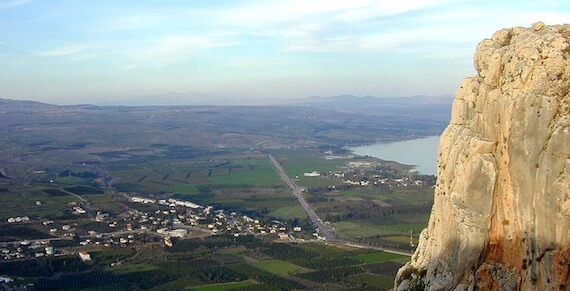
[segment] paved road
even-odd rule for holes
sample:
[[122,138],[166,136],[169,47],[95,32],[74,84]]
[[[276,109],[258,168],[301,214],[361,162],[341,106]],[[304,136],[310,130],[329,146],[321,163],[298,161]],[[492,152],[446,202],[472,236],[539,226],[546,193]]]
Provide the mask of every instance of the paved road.
[[382,248],[384,247],[376,247],[368,245],[356,243],[346,242],[348,241],[344,241],[342,242],[338,242],[338,245],[339,244],[350,247],[365,249],[370,249],[384,251],[384,252],[398,254],[408,256],[410,256],[414,253],[411,251],[401,250]]
[[282,179],[292,191],[294,195],[305,211],[308,215],[311,220],[316,226],[322,236],[327,240],[332,240],[336,239],[336,238],[332,231],[327,227],[324,224],[310,205],[306,200],[302,193],[301,189],[293,182],[285,172],[283,168],[279,162],[270,154],[267,155],[271,161]]
[[386,252],[410,256],[412,252],[371,246],[352,242],[336,237],[331,229],[326,226],[303,196],[301,189],[290,179],[279,162],[269,153],[268,157],[271,161],[282,179],[292,191],[294,195],[308,215],[311,220],[319,230],[321,236],[325,237],[325,240],[337,244],[351,247],[381,250]]

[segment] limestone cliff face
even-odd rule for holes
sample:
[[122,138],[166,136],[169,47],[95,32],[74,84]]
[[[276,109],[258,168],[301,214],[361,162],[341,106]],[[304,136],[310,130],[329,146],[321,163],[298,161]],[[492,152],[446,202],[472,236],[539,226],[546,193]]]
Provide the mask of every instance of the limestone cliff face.
[[432,290],[461,290],[469,288],[512,290],[570,290],[570,25],[547,26],[539,22],[528,28],[501,29],[478,45],[474,59],[477,76],[464,79],[456,93],[450,123],[440,139],[438,163],[438,177],[433,208],[428,227],[421,233],[420,244],[410,262],[400,269],[395,283],[398,291],[420,286]]

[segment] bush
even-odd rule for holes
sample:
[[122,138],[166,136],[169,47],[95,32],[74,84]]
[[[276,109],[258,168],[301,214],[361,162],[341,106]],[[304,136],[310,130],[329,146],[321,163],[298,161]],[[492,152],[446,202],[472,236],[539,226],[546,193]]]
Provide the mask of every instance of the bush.
[[302,264],[302,266],[312,269],[329,269],[336,268],[344,266],[356,265],[362,263],[358,260],[350,257],[325,257],[323,258],[319,258],[307,261]]
[[35,289],[42,290],[81,289],[93,287],[105,287],[111,289],[111,287],[126,287],[130,284],[110,272],[100,271],[93,271],[93,272],[65,274],[50,278],[40,278],[34,286]]
[[97,194],[104,194],[104,191],[102,190],[84,186],[78,186],[74,187],[71,187],[63,189],[78,195]]
[[50,196],[55,196],[53,197],[60,196],[64,196],[69,195],[69,194],[65,192],[58,189],[44,189],[40,191],[43,192],[49,195]]
[[117,275],[122,279],[128,281],[134,284],[140,288],[144,290],[150,289],[150,288],[168,283],[168,282],[176,280],[182,277],[182,275],[172,273],[159,269],[155,270],[146,271],[138,272],[133,272]]

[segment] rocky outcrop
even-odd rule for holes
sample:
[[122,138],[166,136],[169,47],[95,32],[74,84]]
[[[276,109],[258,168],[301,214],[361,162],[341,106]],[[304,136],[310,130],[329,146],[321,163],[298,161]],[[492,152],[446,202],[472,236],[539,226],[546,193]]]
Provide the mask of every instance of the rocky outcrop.
[[483,40],[477,47],[474,60],[478,75],[464,79],[456,93],[450,123],[440,139],[438,163],[438,180],[435,192],[434,203],[428,227],[421,234],[420,243],[410,262],[399,270],[395,284],[398,290],[421,288],[432,290],[465,290],[470,288],[510,290],[570,290],[570,25],[547,26],[540,22],[527,29],[519,27],[497,31],[491,38]]

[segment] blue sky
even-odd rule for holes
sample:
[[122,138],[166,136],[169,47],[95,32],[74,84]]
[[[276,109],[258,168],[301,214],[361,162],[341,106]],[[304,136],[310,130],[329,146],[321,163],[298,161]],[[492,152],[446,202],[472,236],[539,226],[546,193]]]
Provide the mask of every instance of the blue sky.
[[161,98],[188,98],[189,103],[216,103],[222,100],[246,100],[340,95],[344,94],[384,96],[437,95],[454,93],[462,78],[475,74],[471,60],[477,43],[500,28],[516,26],[529,26],[540,19],[548,24],[570,23],[570,5],[568,1],[430,0],[371,1],[361,0],[342,1],[308,0],[237,1],[101,0],[96,1],[56,0],[0,0],[0,97],[63,104],[109,104],[158,103]]

